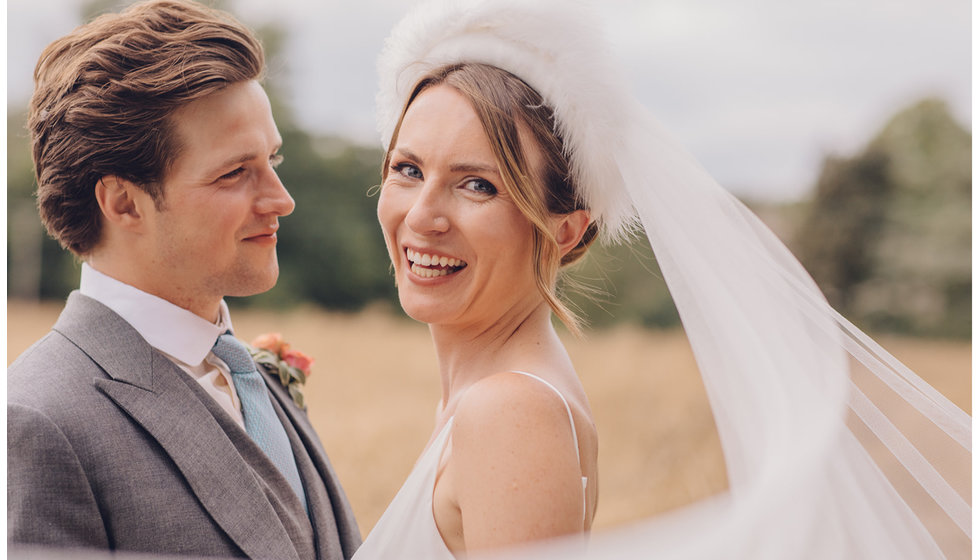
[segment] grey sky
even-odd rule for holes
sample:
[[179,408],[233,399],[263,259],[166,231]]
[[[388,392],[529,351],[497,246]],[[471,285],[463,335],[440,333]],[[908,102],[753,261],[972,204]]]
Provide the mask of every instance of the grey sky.
[[[934,94],[948,100],[959,120],[968,126],[971,119],[971,4],[965,0],[827,0],[804,2],[789,0],[608,0],[600,4],[609,36],[632,76],[638,97],[678,135],[717,179],[736,194],[781,199],[798,197],[812,185],[825,153],[847,153],[861,146],[893,113],[923,97]],[[287,48],[289,79],[286,89],[302,122],[311,129],[348,136],[362,143],[377,143],[374,127],[375,59],[391,26],[407,11],[411,1],[365,0],[346,2],[287,0],[229,0],[228,7],[251,25],[277,20],[289,29]],[[77,25],[79,0],[8,0],[8,105],[24,104],[30,92],[30,75],[37,56],[46,44]]]

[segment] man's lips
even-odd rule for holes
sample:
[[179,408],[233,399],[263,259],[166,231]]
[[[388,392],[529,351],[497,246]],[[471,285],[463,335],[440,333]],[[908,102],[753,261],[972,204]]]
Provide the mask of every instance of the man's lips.
[[263,232],[249,236],[243,238],[243,241],[252,242],[263,244],[275,244],[277,240],[277,229],[267,230]]

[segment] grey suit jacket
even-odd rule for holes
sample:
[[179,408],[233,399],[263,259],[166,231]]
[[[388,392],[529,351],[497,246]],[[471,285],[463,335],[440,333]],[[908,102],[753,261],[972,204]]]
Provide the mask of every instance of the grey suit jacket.
[[[186,373],[153,348],[127,323],[103,305],[76,292],[71,294],[54,328],[8,367],[8,542],[63,547],[86,547],[185,555],[291,559],[312,554],[321,560],[351,558],[361,539],[349,505],[320,442],[303,411],[297,408],[276,379],[266,376],[274,403],[293,445],[308,494],[310,516],[291,514],[298,502],[285,481],[240,427],[223,412]],[[314,551],[292,542],[303,523],[308,537],[312,522]]]

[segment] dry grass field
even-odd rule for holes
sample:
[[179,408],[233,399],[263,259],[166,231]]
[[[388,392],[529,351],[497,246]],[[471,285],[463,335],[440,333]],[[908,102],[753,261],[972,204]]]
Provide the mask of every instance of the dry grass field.
[[[246,340],[267,331],[281,332],[286,340],[317,359],[307,392],[310,413],[354,507],[362,532],[368,533],[405,478],[429,436],[439,392],[433,352],[425,326],[372,310],[354,315],[333,314],[313,309],[298,309],[285,314],[268,311],[235,311],[236,334]],[[726,479],[719,444],[706,398],[687,342],[681,331],[646,331],[631,327],[591,333],[583,340],[566,340],[590,398],[600,435],[600,501],[595,528],[609,527],[673,508],[725,489]],[[971,348],[969,342],[926,341],[886,337],[881,343],[966,411],[971,409]],[[51,327],[60,311],[60,304],[34,305],[8,301],[7,364]]]

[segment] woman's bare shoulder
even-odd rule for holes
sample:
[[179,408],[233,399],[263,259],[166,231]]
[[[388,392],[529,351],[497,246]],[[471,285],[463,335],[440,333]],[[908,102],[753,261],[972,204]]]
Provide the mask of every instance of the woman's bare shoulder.
[[461,423],[464,429],[470,425],[480,426],[491,423],[503,428],[511,424],[519,424],[525,428],[531,428],[541,423],[547,424],[557,420],[568,426],[568,414],[563,397],[551,386],[538,377],[516,372],[502,372],[487,377],[473,384],[461,398],[455,414],[457,430]]
[[475,468],[474,473],[481,472],[477,466],[483,464],[492,465],[497,475],[515,477],[549,468],[558,469],[555,475],[561,475],[563,469],[575,474],[580,471],[576,452],[577,444],[572,435],[569,412],[563,399],[555,390],[538,379],[514,372],[504,372],[487,377],[474,384],[460,400],[455,415],[453,441],[454,458]]
[[457,502],[463,512],[467,547],[483,547],[550,537],[582,530],[582,504],[581,471],[565,405],[557,393],[541,381],[516,373],[500,373],[483,379],[472,386],[461,400],[455,414],[452,455],[454,484]]

